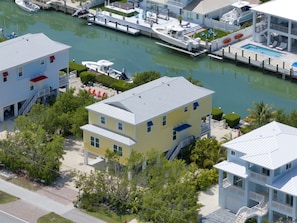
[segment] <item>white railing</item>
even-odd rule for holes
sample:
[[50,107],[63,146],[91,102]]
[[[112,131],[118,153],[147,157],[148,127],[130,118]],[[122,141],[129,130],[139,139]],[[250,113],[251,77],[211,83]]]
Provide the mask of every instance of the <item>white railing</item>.
[[227,179],[224,179],[223,182],[223,188],[229,192],[233,194],[238,194],[236,195],[244,196],[244,190],[242,188],[235,186],[233,186],[229,181],[228,183]]
[[171,149],[167,152],[166,157],[169,161],[171,161],[177,156],[181,149],[190,144],[195,138],[194,136],[190,136],[186,138],[182,140],[181,140],[179,144]]
[[268,202],[266,203],[260,203],[255,206],[254,206],[250,208],[245,206],[239,209],[236,215],[236,223],[243,223],[249,218],[255,216],[263,216],[267,214],[268,210]]
[[59,87],[64,87],[69,85],[69,80],[67,75],[62,75],[64,76],[59,76]]
[[272,201],[272,206],[275,210],[276,209],[284,214],[286,214],[290,216],[293,214],[293,208],[291,206],[277,202],[278,201]]
[[250,173],[250,177],[255,179],[264,183],[267,183],[268,181],[268,177],[264,175],[251,171]]
[[250,200],[251,199],[260,203],[264,203],[265,199],[265,196],[261,194],[251,191],[249,193]]

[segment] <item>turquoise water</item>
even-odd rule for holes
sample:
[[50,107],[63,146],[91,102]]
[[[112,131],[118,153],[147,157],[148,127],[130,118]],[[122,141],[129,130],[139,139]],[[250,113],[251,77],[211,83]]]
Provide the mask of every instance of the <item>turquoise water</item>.
[[256,53],[262,54],[272,57],[279,57],[283,55],[283,53],[273,50],[263,47],[254,45],[252,44],[247,44],[241,47],[241,48],[252,51]]
[[162,76],[187,76],[192,75],[194,79],[199,80],[203,86],[214,91],[213,100],[213,106],[218,107],[222,107],[225,113],[235,112],[244,117],[248,114],[246,109],[253,108],[253,102],[260,102],[262,99],[265,103],[272,104],[277,108],[283,108],[288,112],[296,108],[297,102],[297,84],[261,73],[252,68],[242,67],[238,65],[212,59],[205,56],[194,58],[188,56],[160,46],[155,44],[156,40],[141,36],[136,37],[114,31],[97,26],[88,26],[85,20],[71,17],[60,12],[50,11],[41,11],[35,14],[29,14],[17,8],[14,2],[10,0],[0,0],[0,27],[3,27],[7,34],[14,31],[19,35],[27,33],[34,33],[43,32],[52,39],[72,46],[70,50],[70,60],[74,59],[79,63],[84,60],[89,60],[96,61],[100,59],[107,59],[113,61],[117,69],[125,68],[128,74],[153,70],[160,72]]

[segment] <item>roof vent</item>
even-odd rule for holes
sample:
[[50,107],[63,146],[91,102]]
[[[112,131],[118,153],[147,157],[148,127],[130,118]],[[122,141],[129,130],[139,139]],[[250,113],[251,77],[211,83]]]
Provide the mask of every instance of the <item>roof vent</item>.
[[140,98],[141,98],[140,94],[139,97]]

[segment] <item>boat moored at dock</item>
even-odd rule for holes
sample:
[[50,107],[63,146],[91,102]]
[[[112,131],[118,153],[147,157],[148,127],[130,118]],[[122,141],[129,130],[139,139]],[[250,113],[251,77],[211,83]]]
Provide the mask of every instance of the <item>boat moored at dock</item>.
[[93,61],[82,61],[82,64],[88,68],[88,69],[100,74],[103,74],[119,80],[123,80],[129,83],[133,83],[132,79],[127,76],[124,69],[121,71],[119,71],[113,68],[112,67],[114,63],[110,61],[106,60],[98,60],[97,62]]
[[20,8],[26,11],[31,13],[36,12],[41,8],[37,5],[33,3],[28,0],[15,0],[15,2],[18,6]]

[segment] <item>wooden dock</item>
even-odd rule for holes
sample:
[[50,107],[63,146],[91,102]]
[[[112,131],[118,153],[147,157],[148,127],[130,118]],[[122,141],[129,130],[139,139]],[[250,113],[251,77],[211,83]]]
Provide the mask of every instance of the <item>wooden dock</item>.
[[187,51],[187,50],[172,46],[173,45],[169,45],[164,43],[156,42],[156,44],[172,49],[178,51],[189,55],[195,57],[206,53],[207,52],[209,51],[207,49],[203,49],[197,52],[195,52]]

